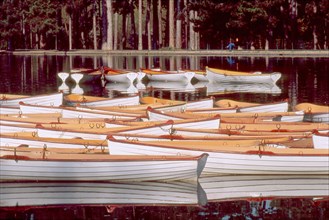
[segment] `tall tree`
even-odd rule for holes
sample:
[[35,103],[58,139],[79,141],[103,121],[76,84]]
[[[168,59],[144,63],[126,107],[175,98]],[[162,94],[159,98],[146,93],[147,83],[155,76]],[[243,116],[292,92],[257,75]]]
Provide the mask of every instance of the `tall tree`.
[[174,0],[169,0],[169,26],[168,24],[169,32],[169,48],[175,48],[174,39],[175,28],[174,21]]
[[177,0],[177,6],[176,23],[176,47],[177,49],[181,49],[182,45],[181,41],[182,27],[182,23],[181,19],[182,17],[180,7],[181,9],[181,1],[179,0]]
[[143,49],[142,34],[142,0],[138,0],[138,50],[142,50]]

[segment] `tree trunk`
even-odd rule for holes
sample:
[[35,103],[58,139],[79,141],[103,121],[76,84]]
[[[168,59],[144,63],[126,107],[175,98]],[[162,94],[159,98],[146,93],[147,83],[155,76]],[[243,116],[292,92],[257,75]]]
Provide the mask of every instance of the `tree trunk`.
[[[158,14],[157,10],[158,4],[158,0],[153,0],[152,5],[153,24],[153,28],[152,43],[153,41],[152,49],[158,49],[159,47],[159,27]],[[161,2],[160,0],[159,2]]]
[[96,35],[97,37],[96,30],[96,6],[94,3],[93,14],[93,40],[94,50],[97,50],[97,39]]
[[[316,50],[317,48],[318,43],[317,28],[315,22],[314,22],[313,26],[313,30],[312,35],[313,33],[313,49]],[[315,2],[313,0],[313,11],[315,17],[317,13],[317,7]]]
[[122,49],[126,49],[126,38],[127,40],[126,31],[126,22],[127,24],[126,14],[122,14],[122,39],[121,41]]
[[169,29],[169,48],[173,48],[175,47],[174,42],[175,25],[174,24],[174,0],[169,0],[169,27],[168,25]]
[[181,23],[181,17],[180,12],[181,14],[180,7],[180,0],[177,0],[177,10],[176,27],[176,47],[177,49],[181,49],[182,48],[181,39],[181,31],[182,33],[181,28],[182,28],[181,25],[182,21]]
[[70,15],[69,18],[69,50],[72,50],[72,20]]
[[118,46],[118,13],[115,13],[114,16],[114,38],[113,49],[116,50],[117,50]]
[[288,0],[289,4],[289,8],[290,22],[290,35],[289,39],[291,43],[291,48],[293,49],[297,46],[295,45],[294,45],[296,40],[297,30],[298,25],[297,24],[297,0]]
[[113,32],[112,27],[113,29],[112,14],[112,0],[106,0],[107,8],[107,19],[108,23],[107,32],[107,49],[109,50],[113,50]]
[[158,10],[158,25],[159,41],[159,48],[162,48],[163,47],[162,34],[162,13],[161,8],[162,8],[161,4],[161,0],[159,0],[158,3],[157,12]]
[[101,0],[102,7],[101,5],[102,11],[102,47],[101,45],[102,50],[106,50],[107,48],[107,21],[108,23],[107,18],[107,9],[105,0]]
[[[194,46],[195,44],[194,49],[196,50],[200,49],[200,37],[199,32],[194,32],[195,41]],[[198,18],[198,14],[196,10],[194,14],[194,19],[197,19]]]
[[193,30],[194,24],[190,21],[194,19],[194,13],[191,9],[189,12],[189,49],[191,50],[195,50],[195,35],[194,28]]
[[136,36],[136,27],[135,22],[134,9],[134,5],[132,0],[129,1],[130,8],[131,24],[133,38],[132,36],[133,39],[132,42],[133,49],[136,49],[136,45],[137,41]]
[[143,49],[142,34],[142,0],[138,0],[138,50],[142,50]]
[[146,28],[145,28],[147,35],[147,46],[148,50],[151,50],[152,49],[151,38],[151,25],[150,21],[151,17],[150,19],[151,4],[150,0],[147,0],[146,3]]

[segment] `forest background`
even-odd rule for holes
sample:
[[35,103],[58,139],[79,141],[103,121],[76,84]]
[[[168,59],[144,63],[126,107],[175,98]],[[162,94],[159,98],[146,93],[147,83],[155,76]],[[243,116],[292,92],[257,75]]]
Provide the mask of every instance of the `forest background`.
[[329,0],[324,0],[0,0],[0,49],[9,51],[22,49],[69,50],[76,49],[109,50],[200,50],[225,49],[228,43],[233,42],[237,49],[262,49],[266,50],[279,49],[304,49],[327,50],[329,46]]

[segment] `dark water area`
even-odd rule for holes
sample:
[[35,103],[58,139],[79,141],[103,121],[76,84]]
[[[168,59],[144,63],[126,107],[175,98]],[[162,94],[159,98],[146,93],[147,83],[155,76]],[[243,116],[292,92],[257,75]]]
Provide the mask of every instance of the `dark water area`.
[[[139,70],[139,68],[148,68],[159,67],[165,70],[190,69],[203,69],[207,66],[217,68],[251,72],[255,71],[272,72],[281,72],[282,76],[277,83],[275,89],[259,86],[248,88],[232,87],[222,88],[219,84],[214,93],[209,91],[208,85],[199,85],[198,82],[193,82],[193,89],[186,90],[185,86],[167,85],[157,88],[145,83],[145,88],[140,89],[136,86],[134,91],[144,95],[182,100],[195,100],[212,95],[217,99],[226,98],[244,101],[259,102],[270,102],[288,99],[291,106],[304,102],[309,102],[322,105],[329,105],[329,58],[313,57],[298,58],[280,57],[236,57],[194,56],[188,57],[174,56],[170,57],[142,56],[18,56],[1,54],[0,59],[0,93],[32,95],[57,92],[63,88],[63,83],[56,74],[60,72],[68,72],[73,68],[97,68],[101,66],[107,66],[117,69]],[[120,204],[116,202],[106,202],[88,205],[88,200],[83,204],[75,204],[63,205],[58,197],[44,198],[52,201],[52,205],[34,205],[34,201],[23,206],[19,203],[24,196],[18,189],[13,199],[18,199],[16,205],[6,206],[6,201],[0,200],[0,219],[146,219],[174,219],[178,220],[189,219],[319,219],[324,220],[329,218],[329,193],[328,189],[329,181],[327,177],[324,183],[315,181],[308,185],[301,179],[299,183],[296,179],[291,179],[290,187],[286,189],[276,182],[271,183],[264,188],[256,187],[248,194],[240,188],[235,188],[241,197],[231,197],[225,193],[215,196],[210,192],[206,192],[208,200],[205,204],[199,204],[197,200],[194,204],[136,204]],[[71,82],[66,85],[66,93],[71,93],[78,86],[81,91],[88,95],[111,97],[128,95],[126,88],[117,91],[119,85],[111,84],[104,84],[100,82],[80,85]],[[263,196],[268,191],[272,191],[273,196]],[[0,187],[2,196],[8,193]],[[73,193],[71,197],[80,197]],[[43,188],[37,192],[42,193]],[[120,200],[120,196],[115,199]],[[219,190],[221,185],[218,183]]]
[[[279,72],[283,74],[279,80],[275,91],[271,90],[267,91],[267,88],[262,89],[261,85],[249,89],[249,88],[222,88],[220,84],[216,90],[226,92],[226,94],[210,94],[218,98],[230,98],[238,100],[261,102],[281,101],[287,98],[292,106],[298,103],[304,102],[308,102],[325,105],[329,103],[329,58],[324,58],[318,57],[290,58],[284,57],[280,58],[274,57],[216,57],[212,56],[204,57],[193,56],[189,57],[159,57],[137,56],[62,56],[24,56],[0,55],[0,63],[2,68],[0,70],[0,93],[26,94],[30,95],[54,92],[58,91],[62,82],[57,75],[58,72],[68,72],[73,68],[97,68],[101,66],[109,66],[113,68],[120,69],[139,70],[139,68],[150,68],[154,67],[166,70],[189,69],[200,69],[204,70],[206,66],[217,68],[251,72],[255,71],[272,72]],[[167,88],[161,89],[146,86],[146,90],[140,91],[144,94],[151,95],[159,97],[191,100],[205,97],[210,95],[204,90],[205,86],[196,82],[194,91],[184,91],[184,88],[178,88],[171,89],[170,84]],[[112,90],[110,85],[106,86],[98,83],[80,85],[85,95],[106,96],[119,96],[123,94],[115,90],[115,85]],[[68,87],[72,90],[75,84],[68,84]],[[170,91],[175,93],[175,95],[169,95]]]

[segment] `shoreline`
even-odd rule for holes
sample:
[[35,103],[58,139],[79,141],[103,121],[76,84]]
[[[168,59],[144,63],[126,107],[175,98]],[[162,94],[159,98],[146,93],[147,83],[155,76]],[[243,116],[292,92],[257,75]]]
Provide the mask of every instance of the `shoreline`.
[[65,51],[51,50],[20,50],[10,51],[0,50],[0,54],[25,55],[59,55],[63,56],[78,55],[92,55],[94,56],[101,55],[132,56],[136,56],[140,55],[145,56],[165,56],[169,55],[182,56],[243,56],[253,56],[257,57],[261,56],[276,57],[329,57],[329,50],[231,50],[233,51],[225,50],[163,50],[165,49],[159,50],[88,50],[78,49],[76,50]]

